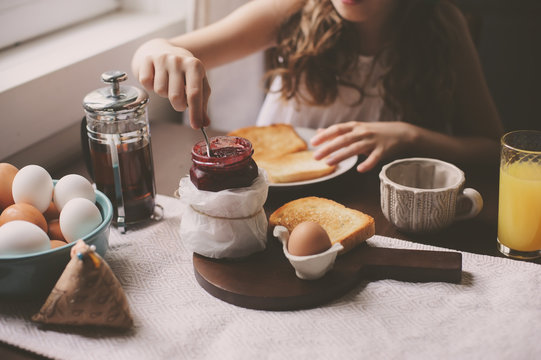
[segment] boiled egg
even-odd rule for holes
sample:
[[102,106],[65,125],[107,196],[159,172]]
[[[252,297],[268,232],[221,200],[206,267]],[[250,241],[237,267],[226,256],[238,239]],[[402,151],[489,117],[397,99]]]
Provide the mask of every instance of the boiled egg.
[[328,234],[322,226],[315,222],[302,222],[293,229],[290,234],[287,247],[289,254],[299,256],[307,256],[321,253],[329,249],[332,245]]
[[48,227],[46,219],[40,211],[32,205],[24,203],[17,203],[19,204],[14,204],[6,208],[0,215],[0,226],[11,221],[17,220],[21,220],[30,222],[40,227],[43,231],[48,232]]
[[27,165],[18,171],[13,180],[12,189],[12,193],[15,203],[27,203],[36,207],[42,213],[47,209],[52,199],[53,191],[53,182],[51,177],[45,169],[37,165]]
[[0,211],[15,203],[14,202],[12,192],[12,183],[14,178],[18,171],[16,167],[8,163],[0,163]]
[[50,249],[51,247],[50,241],[46,233],[38,226],[29,222],[20,220],[15,220],[0,226],[0,254],[7,255],[21,254],[42,251]]
[[94,230],[102,221],[102,217],[100,212],[94,202],[84,198],[75,198],[68,201],[61,210],[59,218],[60,229],[67,242],[72,242],[85,236]]
[[54,188],[53,200],[56,207],[60,212],[64,205],[70,200],[74,198],[84,198],[90,200],[91,202],[95,202],[95,192],[91,183],[87,179],[80,175],[74,174],[70,174],[61,178],[56,184]]

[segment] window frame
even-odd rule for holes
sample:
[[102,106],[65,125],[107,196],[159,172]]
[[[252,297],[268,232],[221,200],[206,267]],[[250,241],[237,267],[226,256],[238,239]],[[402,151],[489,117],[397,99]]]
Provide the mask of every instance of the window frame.
[[[83,115],[82,100],[87,93],[102,86],[100,76],[103,71],[118,69],[128,72],[128,85],[140,86],[131,73],[131,58],[137,47],[145,41],[157,37],[174,37],[185,31],[195,0],[180,1],[176,0],[124,0],[121,10],[85,21],[0,51],[0,107],[2,111],[2,130],[0,134],[0,162],[7,161],[20,165],[33,163],[44,166],[59,166],[81,148],[77,130]],[[158,118],[179,118],[165,99],[155,99],[151,93],[150,116]]]
[[119,9],[121,5],[119,0],[3,0],[0,4],[0,23],[4,29],[10,29],[10,31],[4,31],[0,32],[0,49],[14,46],[23,42],[81,22]]

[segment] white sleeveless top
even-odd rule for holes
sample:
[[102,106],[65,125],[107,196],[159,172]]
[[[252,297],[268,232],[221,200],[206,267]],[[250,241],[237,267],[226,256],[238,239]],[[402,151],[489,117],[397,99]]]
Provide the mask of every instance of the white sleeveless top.
[[341,85],[338,89],[338,95],[334,103],[327,106],[319,106],[309,105],[299,102],[294,99],[284,100],[280,98],[281,77],[275,78],[260,110],[256,124],[262,126],[278,123],[287,123],[297,127],[320,128],[325,128],[336,123],[352,121],[365,121],[365,122],[398,120],[383,102],[383,87],[380,80],[384,70],[382,64],[376,63],[372,73],[371,69],[374,59],[373,57],[359,56],[358,70],[353,74],[347,80],[361,86],[364,90],[364,99],[358,104],[359,92],[353,88]]

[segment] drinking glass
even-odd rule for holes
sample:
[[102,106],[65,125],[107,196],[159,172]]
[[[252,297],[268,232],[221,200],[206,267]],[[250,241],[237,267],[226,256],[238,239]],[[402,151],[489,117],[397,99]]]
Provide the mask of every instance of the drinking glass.
[[521,259],[533,259],[541,257],[541,131],[527,130],[520,130],[505,134],[501,140],[499,200],[498,231],[497,246],[499,251],[510,258]]

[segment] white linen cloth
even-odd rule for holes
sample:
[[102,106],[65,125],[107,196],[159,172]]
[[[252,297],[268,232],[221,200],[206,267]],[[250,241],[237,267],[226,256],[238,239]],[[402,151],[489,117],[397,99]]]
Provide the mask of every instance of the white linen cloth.
[[[165,209],[165,219],[122,235],[112,228],[109,248],[105,258],[125,290],[135,321],[135,328],[126,334],[102,329],[76,329],[46,330],[29,320],[42,304],[0,302],[0,340],[45,356],[61,359],[296,359],[491,359],[532,359],[541,357],[541,295],[541,265],[463,252],[463,279],[461,284],[435,283],[413,283],[385,280],[361,283],[345,296],[315,309],[279,312],[261,311],[241,308],[214,298],[199,286],[193,275],[192,254],[188,252],[178,234],[180,213],[177,199],[158,195],[157,200]],[[368,243],[374,246],[420,249],[442,249],[375,235]]]

